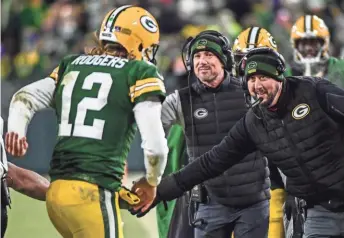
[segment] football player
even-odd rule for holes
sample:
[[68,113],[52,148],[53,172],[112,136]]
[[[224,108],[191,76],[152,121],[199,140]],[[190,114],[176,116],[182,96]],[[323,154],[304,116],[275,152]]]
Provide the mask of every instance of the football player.
[[344,88],[344,60],[338,59],[330,56],[329,50],[330,42],[330,33],[324,21],[316,15],[304,15],[297,19],[297,20],[291,29],[291,34],[290,38],[291,44],[294,50],[293,54],[292,73],[294,75],[315,76],[324,77],[341,88]]
[[[280,174],[276,166],[270,163],[269,166],[270,171],[271,189],[270,211],[269,226],[269,232],[268,237],[283,238],[284,236],[283,211],[283,205],[285,201],[285,197],[284,184]],[[234,56],[235,65],[238,65],[241,59],[252,49],[262,47],[268,47],[273,49],[277,51],[277,45],[273,37],[266,29],[258,27],[250,27],[240,33],[234,42],[232,49]]]
[[[65,57],[54,72],[48,77],[22,88],[13,96],[10,107],[9,132],[6,137],[6,150],[14,156],[21,156],[26,153],[27,142],[18,143],[25,140],[26,129],[35,112],[44,108],[51,107],[55,109],[58,120],[58,138],[54,151],[50,169],[51,185],[47,193],[46,203],[49,216],[54,225],[63,237],[93,238],[98,237],[123,237],[119,201],[126,201],[128,205],[148,208],[156,195],[156,187],[159,183],[166,164],[168,149],[160,117],[161,103],[165,96],[165,90],[162,77],[154,64],[159,42],[159,28],[156,20],[148,11],[139,7],[126,5],[110,11],[105,17],[96,35],[99,45],[82,55],[73,55]],[[124,165],[137,125],[141,134],[146,171],[145,179],[140,181],[141,189],[135,191],[139,197],[120,186],[124,169]]]
[[[273,37],[266,29],[259,27],[249,27],[240,33],[235,40],[232,47],[232,51],[234,55],[235,66],[236,65],[237,66],[242,58],[249,52],[249,50],[260,47],[268,47],[273,49],[277,51],[277,46],[276,42]],[[236,71],[235,70],[234,74],[237,75],[237,68],[235,67]]]

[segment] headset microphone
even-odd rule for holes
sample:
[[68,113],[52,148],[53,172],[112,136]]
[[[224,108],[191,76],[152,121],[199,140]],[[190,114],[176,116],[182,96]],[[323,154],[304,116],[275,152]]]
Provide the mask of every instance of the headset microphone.
[[257,106],[264,100],[261,98],[259,98],[256,100],[252,103],[251,102],[250,108],[252,108]]
[[245,92],[245,102],[247,106],[247,107],[252,108],[253,108],[259,105],[263,100],[262,98],[255,99],[254,102],[252,99],[254,98],[247,92]]

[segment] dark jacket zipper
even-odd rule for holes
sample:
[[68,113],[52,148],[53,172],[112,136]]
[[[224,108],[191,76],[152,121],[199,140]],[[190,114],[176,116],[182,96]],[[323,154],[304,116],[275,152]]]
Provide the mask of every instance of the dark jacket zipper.
[[220,132],[218,118],[217,106],[216,97],[216,93],[213,93],[214,103],[215,109],[215,113],[216,127],[217,134]]

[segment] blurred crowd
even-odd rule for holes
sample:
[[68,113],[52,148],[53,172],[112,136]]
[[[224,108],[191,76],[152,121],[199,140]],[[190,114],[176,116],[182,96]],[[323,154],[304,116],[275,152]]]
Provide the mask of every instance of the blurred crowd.
[[[275,38],[279,47],[279,51],[288,59],[292,53],[289,38],[290,28],[298,17],[306,13],[316,14],[324,20],[331,32],[331,52],[333,56],[342,57],[344,53],[344,1],[338,0],[135,0],[1,0],[1,77],[3,84],[2,92],[12,92],[6,88],[15,85],[22,85],[44,77],[58,64],[61,58],[67,54],[83,52],[84,47],[94,44],[91,35],[99,26],[103,15],[112,8],[127,4],[136,4],[148,9],[154,14],[160,24],[161,38],[158,61],[159,68],[164,73],[168,90],[173,89],[179,81],[174,79],[184,75],[185,71],[181,58],[181,49],[184,42],[189,36],[193,36],[205,29],[214,29],[219,30],[225,34],[233,41],[240,31],[249,26],[261,26],[270,31]],[[3,96],[2,108],[7,101]]]

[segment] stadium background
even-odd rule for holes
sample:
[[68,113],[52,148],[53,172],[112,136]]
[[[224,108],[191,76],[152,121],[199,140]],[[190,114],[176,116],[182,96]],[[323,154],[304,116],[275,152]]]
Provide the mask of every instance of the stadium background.
[[[184,79],[185,71],[180,56],[180,50],[186,38],[192,36],[205,29],[216,29],[227,35],[233,41],[240,31],[250,26],[261,26],[270,31],[275,38],[281,52],[288,61],[292,59],[292,51],[289,41],[289,32],[292,25],[299,16],[306,13],[315,14],[324,19],[331,32],[331,55],[339,57],[344,57],[344,1],[335,0],[153,0],[31,0],[1,0],[1,114],[6,123],[9,101],[14,92],[24,85],[45,77],[58,65],[60,59],[67,54],[82,52],[84,47],[93,45],[90,35],[99,25],[105,13],[112,8],[126,4],[137,4],[149,10],[157,19],[160,25],[161,39],[158,60],[158,65],[165,78],[168,93],[186,84]],[[50,222],[47,216],[44,203],[26,197],[12,191],[12,208],[9,212],[9,227],[6,237],[11,238],[23,237],[28,238],[41,238],[59,237]],[[17,160],[9,159],[16,164],[43,174],[47,173],[57,130],[56,119],[53,110],[45,110],[35,116],[28,130],[28,138],[30,145],[28,153],[24,159]],[[155,218],[155,213],[151,212],[147,217],[139,220],[132,217],[124,210],[124,228],[126,237],[132,237],[153,238],[157,237]],[[137,134],[128,157],[129,176],[126,180],[128,184],[142,173],[144,168],[142,151],[140,147],[140,138]]]

